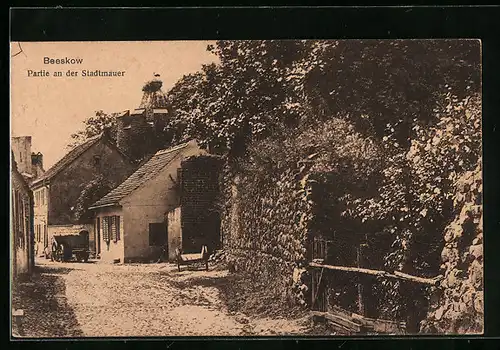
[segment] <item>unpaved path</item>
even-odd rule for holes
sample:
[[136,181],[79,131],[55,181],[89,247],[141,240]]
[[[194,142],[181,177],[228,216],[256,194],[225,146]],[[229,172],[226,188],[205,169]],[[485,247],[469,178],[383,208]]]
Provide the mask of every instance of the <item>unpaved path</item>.
[[[35,283],[39,287],[45,281],[52,279],[48,286],[58,286],[58,297],[49,295],[37,298],[51,301],[51,306],[45,306],[45,322],[49,325],[40,331],[37,327],[27,324],[25,328],[26,336],[79,336],[92,337],[115,336],[123,337],[146,336],[196,336],[281,335],[304,334],[309,326],[308,319],[291,319],[250,318],[240,313],[229,312],[222,300],[217,284],[227,276],[227,271],[212,270],[207,271],[184,268],[182,272],[177,272],[177,267],[171,264],[138,264],[116,265],[97,262],[89,263],[59,263],[43,260],[39,262],[40,275]],[[28,305],[23,301],[27,314],[36,313],[39,308]],[[40,289],[37,293],[53,293],[53,291]],[[56,334],[50,334],[52,329],[58,330]]]

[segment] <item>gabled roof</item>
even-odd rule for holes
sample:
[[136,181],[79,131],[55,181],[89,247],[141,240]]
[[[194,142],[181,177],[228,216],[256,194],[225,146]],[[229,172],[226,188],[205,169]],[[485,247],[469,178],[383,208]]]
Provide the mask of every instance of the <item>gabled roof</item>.
[[45,180],[49,180],[69,165],[74,161],[88,149],[99,141],[102,135],[98,135],[89,139],[85,142],[75,147],[56,163],[38,178],[31,185],[35,185]]
[[[63,170],[73,162],[90,148],[102,139],[107,137],[104,132],[100,134],[89,139],[83,143],[75,147],[71,150],[62,158],[55,164],[32,182],[31,186],[35,186],[40,183],[51,179],[61,171]],[[127,159],[125,155],[120,151],[120,153]]]
[[136,190],[141,185],[157,176],[162,170],[166,166],[188,147],[189,143],[185,143],[172,148],[161,150],[156,153],[146,162],[141,166],[129,177],[121,184],[89,207],[89,209],[95,209],[100,207],[116,205],[120,202],[119,201],[126,197]]

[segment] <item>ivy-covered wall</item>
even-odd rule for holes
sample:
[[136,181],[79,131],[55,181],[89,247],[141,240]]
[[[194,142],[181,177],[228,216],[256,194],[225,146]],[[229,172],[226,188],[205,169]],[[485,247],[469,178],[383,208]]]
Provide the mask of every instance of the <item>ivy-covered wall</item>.
[[444,277],[440,286],[433,291],[429,312],[426,319],[422,322],[421,331],[428,333],[468,334],[475,333],[482,333],[484,328],[483,250],[483,222],[482,199],[482,178],[481,167],[479,164],[476,170],[467,172],[457,180],[457,192],[454,198],[454,205],[458,214],[454,220],[447,226],[444,232],[445,245],[441,254],[442,263],[441,267]]

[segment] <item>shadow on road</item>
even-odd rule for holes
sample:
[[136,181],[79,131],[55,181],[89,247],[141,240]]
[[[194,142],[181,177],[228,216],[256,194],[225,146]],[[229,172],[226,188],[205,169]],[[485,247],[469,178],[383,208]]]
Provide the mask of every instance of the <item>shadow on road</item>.
[[71,273],[71,268],[56,266],[36,266],[32,277],[28,280],[17,280],[13,282],[12,289],[12,307],[15,309],[20,309],[24,310],[23,326],[20,334],[24,337],[78,337],[83,335],[75,315],[72,309],[69,305],[65,296],[66,288],[63,277],[57,275]]
[[169,282],[175,287],[181,289],[200,287],[213,287],[218,289],[220,298],[226,306],[229,312],[242,312],[250,316],[266,316],[273,317],[278,316],[287,318],[290,317],[297,317],[303,315],[304,310],[295,306],[289,305],[285,305],[274,291],[264,285],[256,285],[252,276],[240,273],[234,273],[218,275],[214,275],[208,274],[204,276],[197,275],[180,280],[175,278],[177,271],[166,273],[170,276]]

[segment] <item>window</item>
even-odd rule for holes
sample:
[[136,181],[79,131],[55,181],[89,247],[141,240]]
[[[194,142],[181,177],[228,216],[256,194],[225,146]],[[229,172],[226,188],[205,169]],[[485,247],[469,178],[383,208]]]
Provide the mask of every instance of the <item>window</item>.
[[103,240],[106,242],[113,240],[115,243],[120,240],[121,236],[120,227],[120,216],[106,216],[102,218],[102,232]]
[[41,194],[41,205],[45,205],[46,203],[46,188],[42,188],[41,192],[40,196]]
[[30,212],[29,201],[27,200],[23,200],[24,210],[24,229],[21,244],[21,248],[24,249],[26,245],[26,238],[30,233]]
[[167,228],[165,223],[150,223],[149,226],[149,245],[152,246],[161,246],[166,244],[167,240]]

